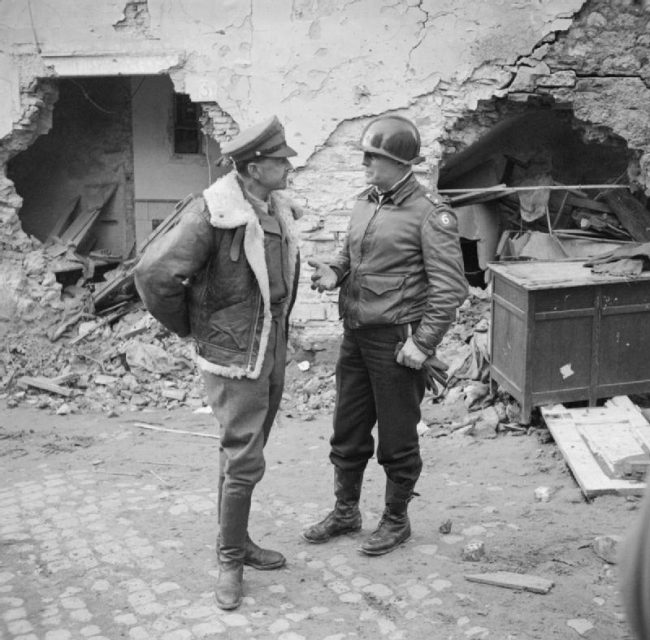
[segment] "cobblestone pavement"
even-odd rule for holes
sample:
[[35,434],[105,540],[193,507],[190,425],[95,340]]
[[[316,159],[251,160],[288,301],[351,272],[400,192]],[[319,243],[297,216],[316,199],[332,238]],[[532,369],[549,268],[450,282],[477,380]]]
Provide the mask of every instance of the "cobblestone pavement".
[[[596,629],[589,637],[611,640],[625,637],[612,573],[586,555],[574,556],[580,541],[572,530],[567,550],[556,546],[566,531],[535,541],[537,572],[548,575],[554,555],[585,574],[565,580],[556,573],[555,595],[543,596],[465,582],[459,552],[466,542],[483,539],[500,566],[484,567],[471,563],[471,571],[504,569],[508,550],[522,560],[527,545],[520,539],[527,526],[513,516],[524,514],[533,529],[570,513],[571,499],[556,504],[559,510],[535,512],[531,497],[533,488],[523,475],[501,476],[504,483],[494,483],[474,464],[473,470],[453,461],[445,473],[426,469],[419,487],[423,497],[412,502],[413,539],[389,556],[369,559],[357,552],[358,542],[371,530],[380,514],[383,481],[374,461],[364,486],[364,532],[322,545],[310,545],[299,538],[300,529],[323,516],[331,502],[331,472],[327,458],[327,420],[306,426],[286,419],[277,427],[269,445],[267,474],[255,494],[250,531],[256,542],[282,550],[288,556],[288,567],[278,571],[245,570],[245,599],[240,609],[224,613],[215,606],[211,588],[216,572],[214,549],[216,501],[216,440],[159,433],[141,433],[124,421],[99,420],[87,426],[57,427],[59,448],[53,448],[46,431],[36,428],[32,439],[23,437],[20,449],[5,448],[3,480],[0,496],[0,638],[10,640],[188,640],[203,638],[303,640],[386,639],[401,640],[425,638],[514,640],[580,637],[566,623],[573,619],[587,619]],[[509,439],[506,446],[526,459],[538,446],[527,438]],[[450,513],[456,525],[451,534],[442,536],[436,528]],[[459,440],[445,455],[462,452],[468,443]],[[422,448],[434,452],[443,443],[430,439]],[[83,433],[93,441],[73,450]],[[517,501],[525,490],[527,514]],[[67,447],[60,446],[63,433],[68,434]],[[496,451],[497,440],[485,445]]]

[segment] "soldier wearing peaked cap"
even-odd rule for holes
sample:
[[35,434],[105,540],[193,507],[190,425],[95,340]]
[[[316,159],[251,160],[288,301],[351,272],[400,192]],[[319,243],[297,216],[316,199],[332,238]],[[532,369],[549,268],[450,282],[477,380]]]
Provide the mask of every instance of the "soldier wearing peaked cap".
[[294,229],[295,207],[277,192],[287,187],[287,178],[292,166],[288,158],[297,154],[285,141],[284,129],[276,116],[244,131],[222,146],[222,153],[232,159],[236,169],[215,181],[199,196],[186,198],[177,225],[149,246],[135,269],[135,284],[148,310],[170,331],[193,338],[209,402],[220,427],[217,554],[220,568],[215,591],[217,603],[224,610],[238,607],[242,598],[242,578],[244,564],[260,570],[278,569],[286,564],[282,553],[258,547],[247,534],[253,489],[263,476],[265,465],[263,451],[283,393],[288,321],[297,285],[299,260],[297,236]]
[[361,140],[366,181],[371,186],[359,195],[350,217],[348,233],[340,254],[328,264],[310,260],[313,267],[312,287],[322,291],[341,287],[339,297],[344,329],[336,371],[337,393],[329,455],[334,468],[335,507],[324,519],[302,532],[307,542],[322,543],[335,536],[361,530],[360,495],[364,471],[374,452],[373,428],[377,424],[377,458],[386,475],[385,510],[376,529],[360,546],[361,552],[372,557],[389,553],[412,535],[407,509],[422,468],[417,427],[426,381],[426,370],[434,363],[435,351],[455,316],[456,309],[468,295],[455,215],[437,194],[428,193],[413,176],[412,165],[420,163],[420,135],[414,124],[405,118],[391,115],[372,121],[364,131]]

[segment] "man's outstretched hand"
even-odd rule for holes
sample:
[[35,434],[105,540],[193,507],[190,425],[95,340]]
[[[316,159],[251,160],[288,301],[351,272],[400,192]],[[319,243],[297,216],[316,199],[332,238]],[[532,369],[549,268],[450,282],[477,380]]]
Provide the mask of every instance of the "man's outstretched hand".
[[316,289],[320,292],[333,290],[337,286],[338,277],[337,273],[327,265],[325,263],[312,259],[308,260],[308,264],[315,269],[311,276],[311,288]]

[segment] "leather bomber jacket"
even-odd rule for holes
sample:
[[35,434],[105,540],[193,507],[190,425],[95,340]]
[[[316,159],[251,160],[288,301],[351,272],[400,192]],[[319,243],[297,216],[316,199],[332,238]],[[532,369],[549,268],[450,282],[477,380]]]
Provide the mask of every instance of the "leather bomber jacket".
[[[241,190],[232,179],[227,179],[214,187],[211,197],[210,187],[202,196],[194,197],[181,213],[177,225],[155,240],[142,255],[134,273],[136,287],[148,311],[167,328],[181,337],[191,336],[194,340],[199,368],[218,375],[235,378],[257,378],[260,373],[271,322],[269,285],[264,253],[263,233],[256,215],[241,194]],[[283,304],[282,315],[286,325],[295,296],[298,274],[298,254],[296,237],[289,229],[291,212],[282,203],[281,196],[272,195],[283,227],[289,238],[288,279],[294,288]]]
[[456,218],[451,208],[436,194],[430,194],[412,174],[395,192],[381,198],[374,187],[361,192],[351,213],[347,237],[338,256],[330,265],[339,275],[340,292],[339,308],[346,327],[353,329],[374,326],[419,323],[412,339],[423,353],[432,354],[455,318],[456,309],[468,295]]

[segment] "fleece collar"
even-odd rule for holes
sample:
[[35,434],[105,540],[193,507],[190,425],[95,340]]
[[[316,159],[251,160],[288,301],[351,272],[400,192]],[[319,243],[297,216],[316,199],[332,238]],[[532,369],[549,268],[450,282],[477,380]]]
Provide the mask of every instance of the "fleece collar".
[[[210,223],[217,228],[230,229],[257,221],[257,216],[251,203],[245,198],[242,187],[234,170],[217,180],[202,193],[210,213]],[[301,214],[289,200],[278,192],[271,192],[270,201],[273,205],[272,209],[284,218],[288,224],[291,218],[298,219]]]

